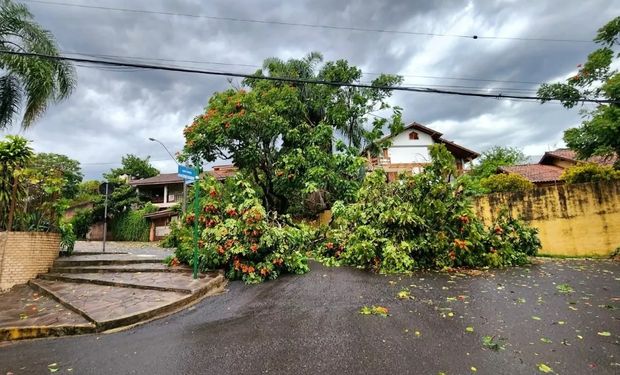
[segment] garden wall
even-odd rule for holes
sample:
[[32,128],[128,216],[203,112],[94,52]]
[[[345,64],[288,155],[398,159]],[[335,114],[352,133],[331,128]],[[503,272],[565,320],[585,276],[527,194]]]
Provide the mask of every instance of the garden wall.
[[60,235],[56,233],[26,232],[0,232],[0,290],[10,289],[13,285],[25,283],[39,274],[47,272],[59,254]]
[[474,209],[478,217],[482,218],[488,225],[503,207],[507,207],[514,216],[519,217],[538,229],[542,245],[541,254],[568,256],[609,256],[620,244],[620,181],[609,182],[563,185],[544,187],[521,193],[496,193],[477,198],[474,203]]

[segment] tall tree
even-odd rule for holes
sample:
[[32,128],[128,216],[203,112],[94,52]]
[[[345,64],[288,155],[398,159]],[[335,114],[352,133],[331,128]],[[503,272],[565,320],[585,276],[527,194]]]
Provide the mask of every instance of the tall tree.
[[122,165],[120,168],[114,168],[108,173],[104,174],[104,177],[109,180],[116,180],[123,174],[135,179],[140,179],[152,177],[157,175],[161,172],[151,165],[149,156],[143,159],[133,154],[128,154],[123,156],[121,161]]
[[[266,208],[283,213],[310,214],[326,208],[336,199],[352,199],[362,175],[359,171],[364,162],[358,157],[359,148],[347,146],[337,134],[342,134],[351,146],[360,146],[366,133],[364,126],[369,121],[376,127],[376,120],[368,121],[367,116],[375,110],[389,108],[386,99],[391,95],[383,86],[400,83],[401,77],[383,75],[372,82],[377,88],[349,88],[341,86],[273,81],[251,78],[244,81],[245,89],[224,91],[211,96],[204,114],[198,116],[184,131],[186,142],[184,150],[185,157],[197,163],[232,158],[236,166],[248,174],[261,189]],[[265,60],[264,68],[256,72],[257,77],[266,76],[348,83],[358,82],[361,74],[358,68],[349,66],[346,61],[327,62],[321,66],[322,58],[319,53],[311,53],[306,58],[284,61],[273,58]],[[392,123],[400,123],[400,113],[391,118]]]
[[46,109],[49,103],[62,100],[69,96],[75,85],[75,72],[73,66],[67,62],[26,56],[12,55],[1,52],[18,52],[33,53],[59,57],[59,49],[51,33],[43,28],[33,20],[33,16],[25,5],[8,0],[0,0],[0,68],[2,75],[0,79],[0,130],[12,124],[14,117],[23,110],[22,128],[28,128]]
[[[564,133],[564,139],[568,146],[577,152],[578,157],[584,159],[596,155],[610,157],[614,155],[620,156],[620,74],[617,69],[612,69],[612,65],[620,56],[618,51],[620,32],[620,17],[616,17],[598,30],[597,35],[594,40],[600,47],[589,55],[585,63],[578,65],[578,73],[564,83],[542,84],[538,91],[543,103],[552,99],[559,99],[565,107],[571,108],[578,104],[581,98],[585,97],[612,100],[612,103],[598,105],[596,109],[588,113],[588,118],[582,122],[580,127],[569,129]],[[614,166],[620,170],[620,158]]]
[[56,171],[64,181],[62,191],[62,198],[73,199],[78,194],[83,177],[79,162],[61,154],[49,153],[37,153],[33,159],[32,168],[44,171]]

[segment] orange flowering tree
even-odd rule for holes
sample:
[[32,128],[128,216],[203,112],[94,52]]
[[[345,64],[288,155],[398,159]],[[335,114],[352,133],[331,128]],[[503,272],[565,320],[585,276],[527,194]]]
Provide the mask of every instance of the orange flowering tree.
[[283,273],[292,273],[301,274],[308,271],[306,252],[310,243],[312,232],[303,228],[289,225],[287,218],[267,213],[252,184],[240,176],[229,179],[223,184],[208,176],[198,182],[198,186],[201,190],[200,213],[197,218],[194,213],[187,213],[182,219],[181,227],[174,230],[181,234],[177,243],[176,260],[192,265],[193,243],[191,232],[194,223],[197,219],[200,228],[199,253],[199,267],[202,271],[223,268],[230,279],[241,279],[248,283],[257,283],[269,279],[274,279]]
[[[231,158],[235,165],[251,179],[266,210],[308,217],[326,209],[336,200],[352,201],[364,175],[362,171],[364,160],[358,155],[366,134],[365,124],[375,123],[376,127],[400,124],[400,112],[396,109],[391,121],[370,117],[373,111],[390,108],[385,101],[391,94],[379,88],[353,88],[322,85],[275,82],[251,78],[243,82],[244,89],[233,89],[213,94],[204,113],[197,116],[184,131],[186,141],[182,157],[197,164]],[[361,78],[361,71],[344,61],[328,62],[319,70],[316,65],[321,61],[320,54],[311,54],[306,59],[283,62],[277,59],[265,60],[265,68],[255,73],[257,77],[267,75],[306,79],[319,79],[340,82],[358,82]],[[378,87],[400,83],[400,77],[385,75],[377,78],[374,82]]]

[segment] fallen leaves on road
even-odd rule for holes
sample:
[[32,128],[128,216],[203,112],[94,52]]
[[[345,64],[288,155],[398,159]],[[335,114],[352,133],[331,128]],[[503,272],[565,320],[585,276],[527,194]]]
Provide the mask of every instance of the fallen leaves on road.
[[374,306],[374,305],[370,307],[364,306],[360,309],[359,313],[363,315],[376,315],[380,316],[385,317],[389,316],[389,310],[387,307],[379,306]]

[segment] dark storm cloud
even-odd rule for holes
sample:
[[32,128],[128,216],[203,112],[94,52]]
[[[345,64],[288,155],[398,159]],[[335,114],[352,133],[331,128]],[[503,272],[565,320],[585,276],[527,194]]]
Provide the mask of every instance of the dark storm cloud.
[[[465,77],[542,82],[567,76],[595,46],[583,43],[556,43],[436,37],[257,24],[163,15],[149,15],[27,3],[38,21],[54,33],[64,52],[69,52],[260,65],[264,58],[275,56],[282,58],[300,57],[311,51],[321,51],[327,60],[344,58],[368,72],[386,72],[413,75]],[[170,171],[176,168],[160,145],[147,141],[149,136],[159,138],[174,152],[182,147],[182,128],[201,112],[213,92],[231,87],[225,78],[152,71],[97,69],[78,67],[79,86],[70,99],[51,108],[26,136],[33,140],[36,151],[59,152],[80,160],[88,177],[95,178],[114,165],[101,163],[118,162],[123,154],[150,155],[160,169]],[[305,1],[157,1],[135,0],[128,3],[123,1],[79,2],[92,5],[241,18],[466,35],[548,38],[592,39],[597,28],[616,15],[620,9],[610,1],[556,1],[534,2],[508,1],[339,1],[327,0]],[[393,103],[403,107],[406,120],[426,123],[444,132],[447,137],[479,151],[496,144],[521,147],[533,154],[559,144],[563,130],[580,122],[577,110],[567,111],[560,106],[425,94],[400,93],[393,97]],[[459,86],[535,90],[537,85],[529,84],[433,79],[406,76],[406,84]],[[251,73],[256,67],[158,61],[162,64]],[[366,75],[364,81],[375,77]]]

